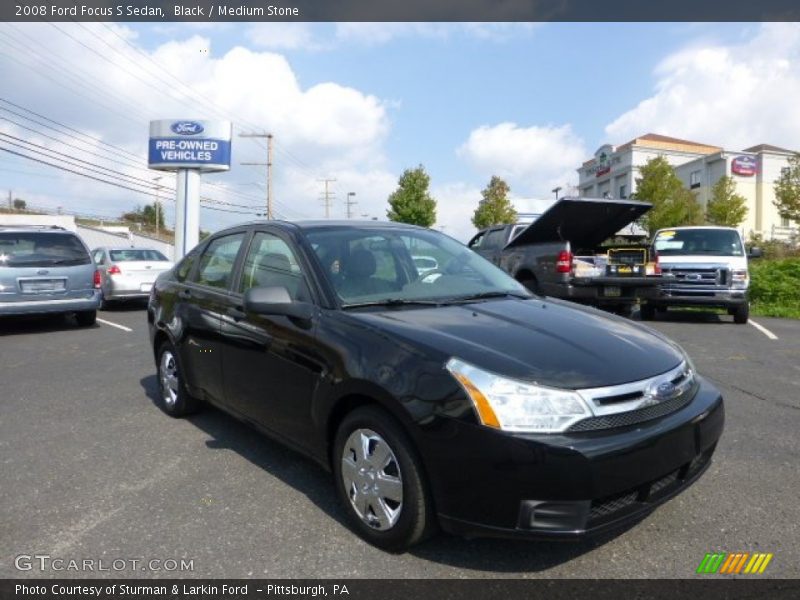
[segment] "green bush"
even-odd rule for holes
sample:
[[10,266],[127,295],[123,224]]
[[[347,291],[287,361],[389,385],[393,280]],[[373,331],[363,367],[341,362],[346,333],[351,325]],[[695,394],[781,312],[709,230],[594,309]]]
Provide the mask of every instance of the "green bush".
[[749,267],[751,279],[750,286],[750,296],[753,312],[765,316],[800,318],[800,258],[788,258],[776,260],[751,260]]

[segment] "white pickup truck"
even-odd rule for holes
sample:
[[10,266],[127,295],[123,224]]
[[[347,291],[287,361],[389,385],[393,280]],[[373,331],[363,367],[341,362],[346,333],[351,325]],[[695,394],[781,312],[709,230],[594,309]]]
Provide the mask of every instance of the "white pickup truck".
[[[734,228],[711,226],[694,226],[662,229],[656,232],[652,244],[652,250],[657,257],[663,276],[659,295],[641,306],[641,319],[646,320],[654,318],[656,311],[664,311],[670,306],[692,306],[726,308],[737,324],[747,323],[749,316],[749,303],[748,292],[749,284],[748,257],[740,233]],[[758,248],[752,248],[750,258],[762,255]]]

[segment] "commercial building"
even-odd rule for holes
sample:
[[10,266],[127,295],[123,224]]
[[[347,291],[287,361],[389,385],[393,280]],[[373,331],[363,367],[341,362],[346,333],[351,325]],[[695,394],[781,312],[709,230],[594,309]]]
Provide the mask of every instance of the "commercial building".
[[635,192],[636,182],[640,169],[649,159],[662,156],[672,165],[685,186],[695,192],[700,203],[705,206],[711,195],[711,187],[725,175],[731,175],[736,185],[736,189],[747,201],[748,213],[740,228],[746,236],[756,233],[767,239],[784,239],[797,231],[797,224],[781,218],[774,204],[774,183],[780,176],[781,170],[788,167],[788,158],[793,155],[792,151],[763,143],[740,151],[729,151],[721,147],[649,133],[619,146],[605,144],[598,149],[594,157],[586,161],[577,169],[579,176],[579,189],[582,196],[626,198]]

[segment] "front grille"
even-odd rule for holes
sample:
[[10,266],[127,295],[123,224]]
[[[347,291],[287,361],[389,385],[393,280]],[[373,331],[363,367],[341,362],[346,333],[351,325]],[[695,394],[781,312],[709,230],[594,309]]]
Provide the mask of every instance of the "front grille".
[[566,430],[570,432],[581,432],[607,429],[632,425],[659,418],[678,410],[688,404],[694,395],[690,392],[661,403],[635,410],[585,419],[576,423]]
[[636,500],[638,496],[638,491],[635,491],[597,501],[593,501],[589,515],[589,522],[615,513],[633,504]]
[[665,287],[670,287],[671,285],[688,286],[696,285],[699,286],[725,286],[728,282],[728,273],[727,269],[721,268],[713,268],[705,267],[701,268],[675,267],[666,267],[662,269],[662,275],[672,275],[671,280],[665,280]]
[[715,449],[714,445],[692,459],[693,460],[666,475],[635,488],[610,496],[592,501],[588,519],[588,525],[596,525],[598,521],[609,520],[614,515],[636,504],[643,506],[662,500],[664,496],[679,490],[683,487],[699,472],[708,464]]
[[651,484],[650,489],[650,495],[656,495],[662,490],[669,487],[677,481],[679,473],[679,470],[676,470]]

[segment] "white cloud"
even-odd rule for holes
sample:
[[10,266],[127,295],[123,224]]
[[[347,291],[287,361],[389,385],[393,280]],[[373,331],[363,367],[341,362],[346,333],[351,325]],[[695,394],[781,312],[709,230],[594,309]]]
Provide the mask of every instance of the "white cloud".
[[259,22],[251,25],[246,31],[245,36],[256,48],[286,50],[294,50],[298,49],[309,50],[318,50],[325,47],[315,38],[310,23],[295,23]]
[[797,141],[800,136],[800,114],[797,110],[796,100],[800,95],[800,25],[793,23],[772,23],[761,25],[753,37],[744,42],[732,44],[695,44],[668,56],[654,69],[657,82],[653,94],[606,126],[607,139],[615,143],[621,143],[649,131],[737,149],[764,142],[794,148],[800,146]]
[[397,23],[386,22],[347,22],[335,24],[335,38],[341,42],[358,43],[368,45],[384,44],[396,39],[412,37],[445,40],[461,35],[485,41],[504,42],[521,35],[527,35],[539,27],[539,24],[531,23]]
[[466,160],[483,176],[497,175],[507,179],[513,191],[521,195],[539,197],[548,196],[553,186],[566,184],[576,179],[575,169],[587,154],[583,140],[574,133],[570,125],[524,127],[508,121],[494,126],[485,125],[473,130],[466,141],[457,150],[458,155]]
[[[386,108],[379,98],[332,81],[302,87],[285,56],[236,47],[216,57],[210,39],[197,34],[167,42],[150,52],[133,50],[112,32],[97,24],[58,24],[60,28],[96,51],[92,52],[46,24],[25,24],[7,32],[14,38],[36,44],[36,53],[0,53],[0,78],[11,84],[4,97],[78,130],[87,131],[140,157],[139,167],[127,165],[105,146],[92,143],[86,149],[109,155],[106,162],[39,136],[37,142],[151,181],[156,174],[145,169],[148,120],[160,118],[230,118],[238,131],[270,131],[275,135],[274,192],[290,218],[322,216],[317,178],[333,173],[339,180],[341,202],[347,191],[354,191],[372,211],[371,190],[380,190],[385,204],[387,182],[396,180],[385,167],[384,142],[390,126]],[[29,196],[48,189],[52,206],[77,207],[86,212],[120,213],[135,205],[150,201],[148,197],[64,174],[60,180],[30,178],[25,181]],[[225,183],[227,190],[203,185],[203,193],[237,204],[262,205],[263,170],[239,165],[243,161],[265,161],[266,149],[253,141],[236,137],[233,145],[234,163],[230,172],[203,179]],[[212,229],[251,216],[202,211],[202,227]],[[0,120],[0,130],[34,140],[34,134]],[[110,25],[116,33],[136,45],[136,36],[125,26]],[[16,161],[13,168],[35,169],[31,163]],[[68,144],[76,141],[68,135],[54,134]],[[59,172],[43,167],[34,167],[51,176]],[[87,199],[79,203],[66,195],[82,195]],[[178,79],[191,85],[191,92]]]

